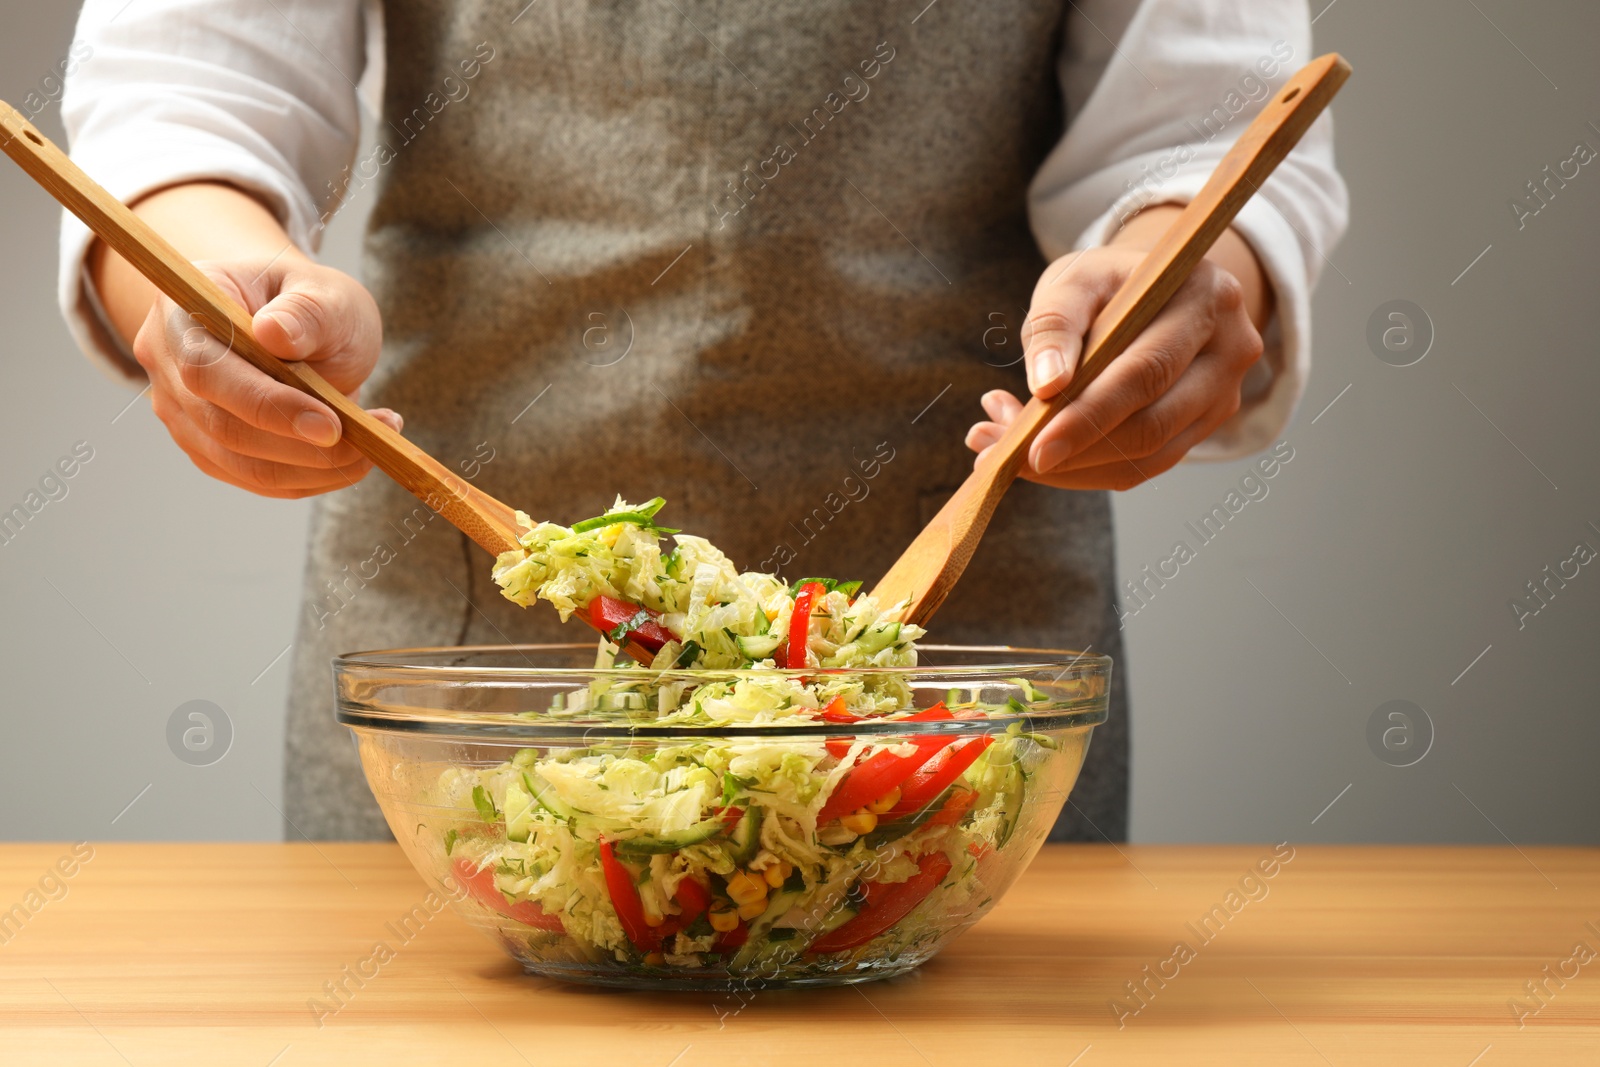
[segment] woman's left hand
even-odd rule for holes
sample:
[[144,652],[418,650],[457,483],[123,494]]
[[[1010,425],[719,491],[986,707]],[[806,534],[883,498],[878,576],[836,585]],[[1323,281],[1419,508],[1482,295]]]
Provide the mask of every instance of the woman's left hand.
[[[1262,355],[1263,342],[1256,324],[1266,319],[1270,297],[1248,246],[1230,230],[1234,247],[1218,244],[1223,253],[1203,261],[1160,313],[1072,404],[1053,418],[1032,442],[1020,477],[1051,486],[1074,489],[1127,489],[1171,468],[1240,408],[1243,377]],[[1029,386],[1034,395],[1048,399],[1066,387],[1080,359],[1083,341],[1094,319],[1145,254],[1141,248],[1113,245],[1063,257],[1046,270],[1035,290],[1023,335]],[[995,389],[980,401],[990,420],[973,425],[966,437],[967,446],[980,454],[996,443],[1023,406],[1010,392]],[[1254,273],[1245,282],[1221,263]]]

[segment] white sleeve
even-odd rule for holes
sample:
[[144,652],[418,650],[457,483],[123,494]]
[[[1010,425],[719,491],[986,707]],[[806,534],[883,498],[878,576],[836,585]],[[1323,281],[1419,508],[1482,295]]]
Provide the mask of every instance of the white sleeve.
[[[74,48],[88,54],[67,81],[61,109],[74,161],[124,203],[166,186],[193,180],[221,180],[258,195],[276,214],[297,246],[312,252],[320,241],[322,215],[338,203],[338,175],[352,162],[360,137],[357,87],[366,65],[366,22],[360,0],[184,0],[86,0],[79,19]],[[82,350],[119,378],[139,378],[143,373],[107,325],[83,268],[92,234],[74,217],[65,213],[60,234],[59,300],[70,330]]]
[[[1221,157],[1265,101],[1293,72],[1312,59],[1308,5],[1299,0],[1078,0],[1069,15],[1059,73],[1069,125],[1066,135],[1043,163],[1030,188],[1030,219],[1041,249],[1049,258],[1105,243],[1138,209],[1162,202],[1186,203],[1196,195]],[[1310,290],[1347,221],[1347,194],[1333,162],[1331,117],[1325,113],[1238,216],[1233,226],[1248,240],[1265,270],[1276,297],[1276,314],[1265,332],[1266,353],[1245,379],[1242,409],[1190,453],[1196,459],[1230,459],[1263,448],[1281,434],[1302,394],[1310,363]]]

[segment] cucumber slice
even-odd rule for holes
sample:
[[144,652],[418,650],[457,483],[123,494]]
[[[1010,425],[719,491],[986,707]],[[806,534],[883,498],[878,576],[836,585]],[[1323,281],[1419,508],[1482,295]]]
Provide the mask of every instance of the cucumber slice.
[[525,771],[522,776],[523,787],[539,807],[563,820],[571,819],[574,814],[573,810],[558,799],[553,788],[534,771]]
[[731,857],[737,865],[744,866],[754,859],[760,848],[760,832],[762,817],[760,809],[754,805],[749,805],[743,815],[730,834]]
[[645,856],[676,851],[711,839],[724,832],[725,826],[723,818],[719,816],[699,822],[683,830],[664,834],[645,834],[617,841],[615,847],[617,852],[629,856]]
[[901,630],[901,622],[890,622],[874,626],[856,639],[855,643],[862,652],[870,655],[887,648],[898,640]]
[[614,511],[575,523],[571,528],[574,533],[583,533],[622,523],[627,523],[654,530],[659,533],[668,534],[677,533],[681,531],[654,526],[653,517],[666,502],[663,498],[657,497],[634,510]]
[[[1044,734],[1023,731],[1020,723],[1013,722],[1006,730],[1007,735],[1019,741],[1025,740],[1042,748],[1054,751],[1059,749],[1059,743],[1056,739]],[[1021,759],[1020,752],[1017,759]]]
[[1022,699],[1027,703],[1041,703],[1048,700],[1049,696],[1035,687],[1028,679],[1020,677],[1005,679],[1021,689],[1023,695]]
[[999,793],[1002,801],[1000,825],[996,837],[997,846],[1003,848],[1017,828],[1025,799],[1025,777],[1019,765],[1013,761],[1009,766],[1007,778]]
[[527,842],[535,812],[539,810],[531,790],[524,788],[523,783],[514,778],[507,784],[504,803],[504,810],[507,836],[512,842]]
[[775,923],[795,907],[805,894],[801,891],[780,890],[770,895],[768,907],[761,915],[749,922],[747,942],[735,957],[730,967],[735,970],[746,965],[759,953],[765,950],[771,940],[768,936]]
[[785,638],[770,634],[761,635],[739,636],[736,640],[739,648],[743,655],[752,660],[759,660],[769,657]]

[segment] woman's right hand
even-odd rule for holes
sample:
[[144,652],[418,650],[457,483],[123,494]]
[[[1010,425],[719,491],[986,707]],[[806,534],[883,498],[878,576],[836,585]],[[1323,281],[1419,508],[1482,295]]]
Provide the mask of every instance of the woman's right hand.
[[[363,478],[373,465],[341,437],[340,423],[331,407],[303,392],[273,379],[215,338],[167,297],[158,296],[133,341],[133,353],[150,378],[153,411],[194,464],[212,477],[267,497],[298,498],[342,488]],[[312,362],[324,378],[353,399],[378,360],[382,325],[374,300],[354,278],[291,251],[271,263],[201,262],[197,265],[252,314],[256,340],[279,359]],[[404,425],[400,415],[388,409],[373,409],[371,413],[397,431]]]

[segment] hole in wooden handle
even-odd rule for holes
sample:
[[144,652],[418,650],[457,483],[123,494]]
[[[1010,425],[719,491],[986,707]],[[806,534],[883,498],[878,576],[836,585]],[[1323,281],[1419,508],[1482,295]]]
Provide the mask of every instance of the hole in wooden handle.
[[1296,86],[1285,93],[1282,98],[1282,102],[1287,103],[1295,99],[1300,94],[1300,87]]
[[37,145],[43,146],[43,140],[36,132],[31,129],[25,129],[23,132],[25,137]]

